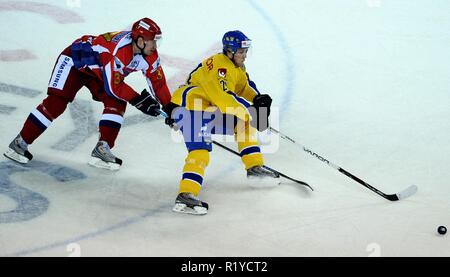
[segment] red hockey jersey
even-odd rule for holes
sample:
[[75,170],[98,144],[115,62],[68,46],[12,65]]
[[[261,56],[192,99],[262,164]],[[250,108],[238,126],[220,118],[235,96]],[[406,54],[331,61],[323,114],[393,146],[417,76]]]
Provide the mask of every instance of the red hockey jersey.
[[104,81],[104,88],[106,93],[115,98],[128,102],[139,94],[136,91],[123,81],[128,74],[137,71],[142,71],[146,78],[149,88],[158,99],[162,105],[168,104],[171,97],[161,65],[159,56],[156,50],[150,55],[133,54],[131,31],[124,31],[122,32],[107,33],[97,36],[84,36],[73,43],[71,47],[71,55],[74,62],[74,66],[79,70],[88,74],[92,74]]

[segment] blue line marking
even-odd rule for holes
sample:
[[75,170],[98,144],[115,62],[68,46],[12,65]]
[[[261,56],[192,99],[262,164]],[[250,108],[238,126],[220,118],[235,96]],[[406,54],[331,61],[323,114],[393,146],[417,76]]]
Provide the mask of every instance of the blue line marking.
[[131,225],[139,222],[154,215],[159,212],[170,210],[170,209],[167,205],[163,205],[154,210],[147,212],[143,214],[126,220],[100,230],[88,233],[69,239],[52,243],[47,245],[17,252],[5,255],[6,256],[24,256],[32,254],[38,252],[49,250],[54,248],[61,247],[65,246],[71,243],[93,238],[107,233],[119,229],[124,228]]
[[286,72],[285,85],[286,85],[281,103],[284,112],[280,114],[280,121],[285,117],[286,112],[289,108],[292,101],[292,98],[295,85],[295,65],[292,52],[287,40],[281,30],[266,11],[259,5],[253,0],[248,0],[249,4],[268,22],[270,27],[274,33],[277,39],[280,46],[285,51],[280,51],[285,54],[284,61],[286,65]]
[[41,172],[53,177],[60,182],[65,182],[84,179],[87,177],[84,174],[73,169],[63,166],[38,161],[34,161],[31,163],[26,165],[22,165],[12,161],[0,162],[0,194],[3,194],[15,201],[17,205],[13,210],[0,212],[0,224],[16,223],[33,219],[44,214],[47,210],[50,203],[47,198],[40,194],[19,185],[10,179],[10,176],[16,173],[32,171],[36,171]]

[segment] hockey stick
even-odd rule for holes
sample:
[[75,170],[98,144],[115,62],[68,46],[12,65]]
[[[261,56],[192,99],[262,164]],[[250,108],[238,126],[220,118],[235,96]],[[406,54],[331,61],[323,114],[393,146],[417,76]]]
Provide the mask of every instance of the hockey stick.
[[[265,165],[263,165],[264,168],[275,173],[276,173],[285,178],[292,181],[307,187],[313,191],[315,190],[307,183],[290,177],[280,172]],[[213,143],[222,148],[240,157],[240,154],[234,150],[229,148],[222,144],[213,140],[212,141]]]
[[[313,191],[315,190],[307,183],[290,177],[280,172],[265,165],[263,165],[264,168],[275,173],[287,179],[299,184],[307,187]],[[226,150],[240,157],[240,154],[237,152],[213,140],[212,141],[213,143]],[[158,110],[159,114],[165,118],[168,118],[168,116],[164,111],[160,110]],[[178,131],[178,128],[175,123],[174,125],[170,127],[172,128],[176,131]]]
[[416,193],[418,189],[416,185],[412,185],[400,192],[396,194],[386,194],[381,191],[370,185],[366,182],[359,178],[342,168],[333,163],[297,142],[291,138],[277,130],[271,127],[270,126],[270,131],[271,131],[279,135],[283,139],[289,141],[299,147],[304,151],[316,158],[332,167],[348,177],[359,183],[369,189],[386,199],[391,201],[395,201],[409,197],[415,193]]

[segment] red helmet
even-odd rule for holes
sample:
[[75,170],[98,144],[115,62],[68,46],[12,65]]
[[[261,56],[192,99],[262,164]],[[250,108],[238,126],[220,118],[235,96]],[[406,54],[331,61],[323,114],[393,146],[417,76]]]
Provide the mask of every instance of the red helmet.
[[161,38],[161,30],[159,26],[152,20],[148,18],[142,18],[133,24],[132,29],[132,37],[133,39],[137,39],[142,36],[145,41],[149,40],[153,40]]

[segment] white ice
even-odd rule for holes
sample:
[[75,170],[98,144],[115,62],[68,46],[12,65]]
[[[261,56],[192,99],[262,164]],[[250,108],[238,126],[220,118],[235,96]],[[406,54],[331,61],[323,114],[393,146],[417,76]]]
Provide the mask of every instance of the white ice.
[[[28,115],[45,97],[47,83],[58,54],[75,39],[84,34],[98,34],[127,28],[134,21],[145,16],[153,18],[162,27],[164,40],[160,48],[163,66],[172,89],[181,84],[189,72],[207,55],[220,50],[220,39],[225,31],[239,29],[253,39],[253,52],[246,62],[248,71],[261,91],[271,94],[280,112],[279,130],[387,194],[396,193],[413,184],[418,185],[419,191],[410,198],[395,202],[388,201],[282,139],[278,150],[265,156],[268,165],[288,175],[309,182],[315,189],[314,193],[286,180],[277,187],[256,188],[248,185],[240,159],[220,148],[214,147],[200,198],[211,205],[207,216],[175,214],[171,210],[176,195],[186,152],[184,145],[172,141],[170,130],[158,119],[147,118],[130,105],[114,153],[125,161],[119,172],[110,172],[88,167],[87,162],[98,137],[96,127],[103,105],[91,100],[89,92],[83,88],[71,106],[29,149],[36,157],[24,168],[2,157],[0,164],[0,256],[394,256],[450,256],[450,242],[448,236],[437,235],[438,225],[450,226],[450,33],[449,0],[402,0],[192,1],[114,1],[56,0],[52,1],[0,1],[0,152],[4,152]],[[146,86],[139,72],[127,79],[138,92]]]

